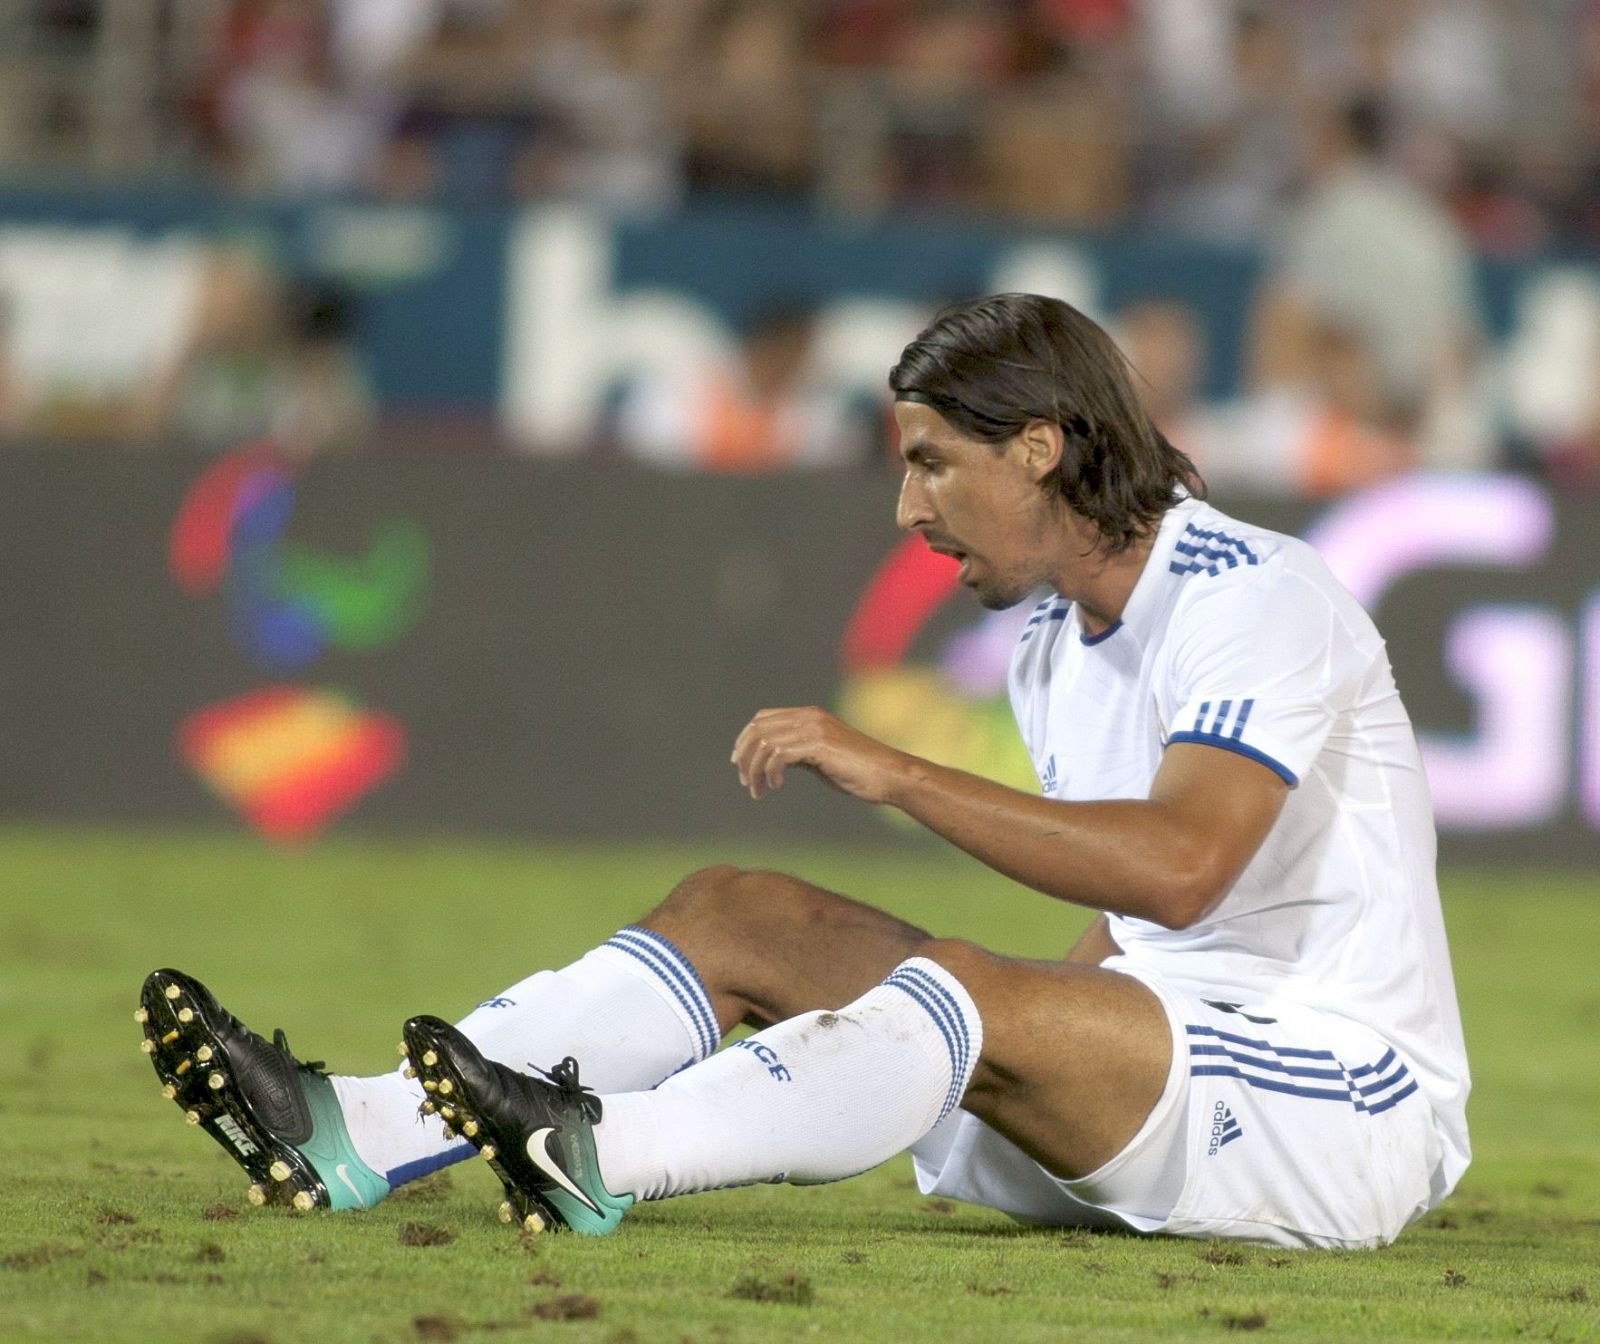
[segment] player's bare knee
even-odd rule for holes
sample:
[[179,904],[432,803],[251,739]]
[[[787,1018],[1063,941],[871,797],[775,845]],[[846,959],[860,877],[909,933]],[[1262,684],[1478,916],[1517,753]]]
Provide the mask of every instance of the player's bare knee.
[[916,955],[932,960],[949,972],[976,998],[985,978],[994,971],[1001,961],[996,955],[967,940],[948,938],[931,938],[916,949]]
[[734,886],[742,874],[742,870],[732,865],[715,865],[694,871],[683,878],[642,923],[653,928],[663,924],[678,927],[696,927],[707,921],[719,922],[723,909],[727,906]]

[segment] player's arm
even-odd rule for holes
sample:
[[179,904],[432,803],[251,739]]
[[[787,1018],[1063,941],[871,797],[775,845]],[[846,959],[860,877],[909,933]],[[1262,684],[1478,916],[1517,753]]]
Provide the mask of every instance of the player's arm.
[[810,768],[836,787],[864,800],[894,806],[991,867],[1021,883],[1059,899],[1176,928],[1187,927],[1208,913],[1232,886],[1273,826],[1287,794],[1287,784],[1272,769],[1247,757],[1202,744],[1184,743],[1168,747],[1146,799],[1072,803],[1041,797],[899,752],[854,730],[819,708],[764,710],[741,733],[732,758],[754,798],[780,786],[787,766]]
[[1111,935],[1107,916],[1102,913],[1082,933],[1063,960],[1071,964],[1099,966],[1109,957],[1120,954],[1122,950]]

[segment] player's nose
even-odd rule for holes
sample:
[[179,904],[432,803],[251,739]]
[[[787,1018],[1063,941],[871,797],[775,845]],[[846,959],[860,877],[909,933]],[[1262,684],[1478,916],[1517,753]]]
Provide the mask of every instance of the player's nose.
[[896,517],[897,526],[902,530],[910,531],[933,522],[934,516],[925,492],[920,488],[909,472],[902,481],[897,504]]

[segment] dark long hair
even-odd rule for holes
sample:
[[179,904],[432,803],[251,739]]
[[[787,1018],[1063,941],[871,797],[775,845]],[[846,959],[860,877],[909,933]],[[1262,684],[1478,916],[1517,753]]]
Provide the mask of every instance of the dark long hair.
[[1059,468],[1044,484],[1095,526],[1107,551],[1117,553],[1149,533],[1184,490],[1204,498],[1205,487],[1192,461],[1170,443],[1149,418],[1134,391],[1126,359],[1102,328],[1066,302],[1032,294],[1002,294],[947,308],[907,346],[888,378],[896,399],[926,403],[964,435],[996,445],[1012,438],[1034,419],[1053,422],[1062,428],[1066,445]]

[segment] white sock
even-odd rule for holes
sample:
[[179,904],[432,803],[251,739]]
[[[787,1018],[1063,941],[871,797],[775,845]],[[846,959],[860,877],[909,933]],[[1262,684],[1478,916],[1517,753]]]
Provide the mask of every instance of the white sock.
[[[623,1092],[645,1088],[713,1053],[721,1035],[707,992],[690,962],[666,937],[631,925],[574,963],[558,971],[540,971],[481,1004],[457,1025],[486,1056],[522,1072],[547,1069],[569,1054],[582,1060],[584,1083],[597,1089]],[[332,1080],[357,1156],[394,1187],[473,1155],[471,1144],[449,1138],[440,1120],[417,1113],[424,1094],[419,1084],[398,1072],[372,1077],[335,1076]]]
[[651,1199],[761,1181],[825,1182],[861,1173],[912,1145],[960,1102],[982,1046],[979,1012],[963,986],[946,969],[925,958],[903,961],[882,983],[837,1012],[809,1012],[757,1033],[651,1090],[603,1096],[603,1117],[594,1132],[603,1183],[610,1192]]

